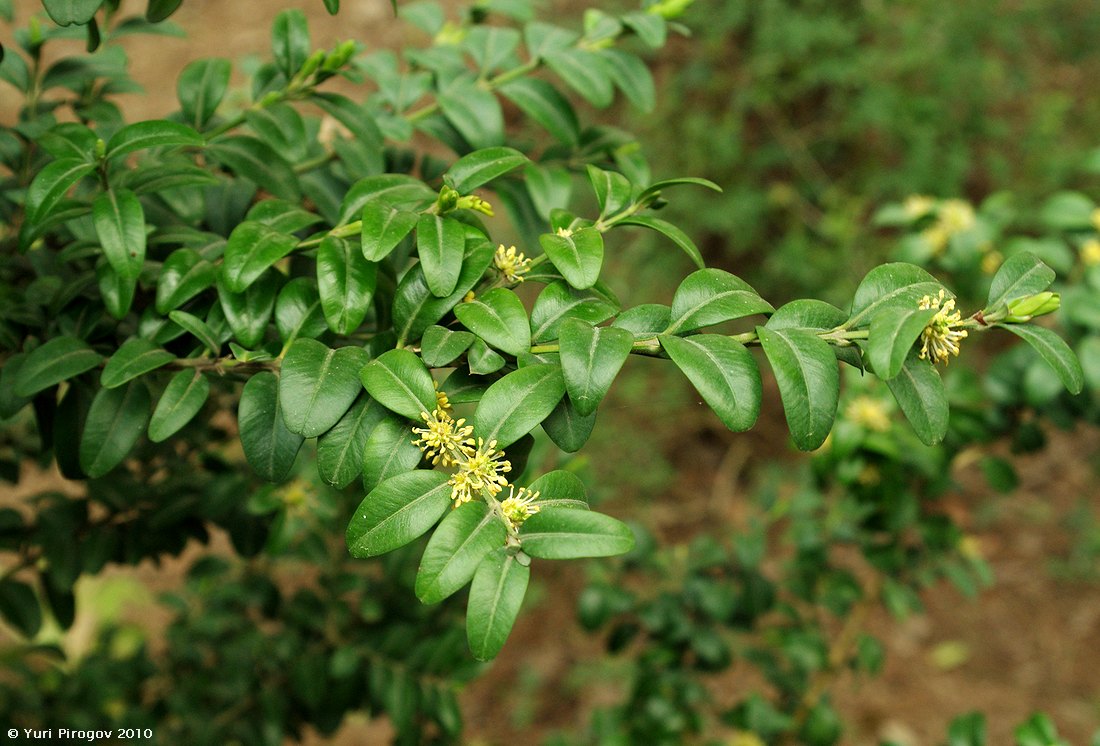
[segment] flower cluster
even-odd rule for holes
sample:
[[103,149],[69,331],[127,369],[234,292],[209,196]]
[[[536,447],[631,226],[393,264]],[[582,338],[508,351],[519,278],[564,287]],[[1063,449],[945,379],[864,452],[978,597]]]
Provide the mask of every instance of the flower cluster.
[[887,432],[891,425],[891,420],[882,400],[868,395],[860,395],[851,400],[845,410],[846,418],[870,431],[877,432]]
[[515,245],[507,248],[500,244],[494,256],[494,266],[508,283],[520,283],[526,278],[522,277],[530,270],[531,260],[521,252],[517,253]]
[[945,292],[942,288],[936,297],[926,295],[918,302],[921,310],[938,309],[938,311],[925,327],[920,336],[921,346],[919,357],[936,363],[949,361],[950,355],[959,355],[959,341],[968,336],[966,329],[957,328],[962,324],[961,313],[955,310],[955,299],[944,299]]
[[465,425],[465,419],[454,420],[442,405],[431,413],[421,412],[421,418],[425,421],[426,427],[412,429],[414,433],[421,436],[414,444],[419,446],[433,465],[453,466],[459,463],[473,452],[472,426]]
[[451,478],[452,492],[451,496],[456,505],[470,501],[476,493],[484,492],[491,496],[498,494],[508,483],[504,474],[511,471],[511,463],[503,458],[505,453],[496,449],[497,441],[492,440],[487,443],[478,437],[477,448],[465,453],[465,459],[459,463],[459,469]]
[[540,493],[536,491],[532,492],[522,487],[517,490],[514,485],[510,485],[510,495],[501,502],[501,512],[513,529],[518,529],[520,525],[530,517],[540,511],[540,506],[533,504],[538,498]]

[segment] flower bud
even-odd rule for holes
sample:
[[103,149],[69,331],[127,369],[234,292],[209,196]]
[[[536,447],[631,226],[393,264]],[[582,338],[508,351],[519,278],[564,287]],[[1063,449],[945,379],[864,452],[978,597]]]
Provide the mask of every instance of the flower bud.
[[1021,323],[1029,321],[1034,317],[1052,313],[1060,307],[1060,293],[1046,291],[1041,293],[1014,299],[1008,303],[1008,314],[1005,321],[1012,323]]
[[694,0],[658,0],[658,2],[648,6],[646,12],[660,16],[668,20],[676,18],[684,13]]

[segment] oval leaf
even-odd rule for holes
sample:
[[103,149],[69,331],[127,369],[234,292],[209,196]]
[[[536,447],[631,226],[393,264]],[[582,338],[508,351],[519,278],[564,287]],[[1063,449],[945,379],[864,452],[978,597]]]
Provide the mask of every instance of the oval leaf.
[[528,158],[515,149],[507,147],[493,147],[474,151],[464,156],[454,163],[444,175],[444,180],[461,194],[467,194],[477,188],[527,163]]
[[470,502],[458,506],[447,515],[434,532],[425,549],[415,582],[416,596],[425,604],[437,603],[448,597],[470,582],[479,565],[490,552],[504,545],[507,532],[501,519],[484,502]]
[[1047,363],[1057,374],[1062,383],[1071,394],[1079,394],[1084,384],[1084,375],[1080,362],[1065,341],[1054,332],[1047,328],[1034,325],[1016,324],[1002,324],[1000,326],[1026,341]]
[[233,292],[243,292],[271,266],[288,254],[296,247],[299,240],[292,235],[278,231],[265,224],[254,221],[245,221],[234,228],[226,244],[222,272],[227,288]]
[[680,285],[674,295],[671,314],[673,320],[664,333],[676,334],[755,314],[769,313],[775,310],[750,285],[734,275],[719,269],[707,268],[691,273]]
[[333,350],[315,339],[297,339],[290,347],[282,363],[279,381],[279,396],[283,417],[288,430],[308,438],[315,437],[327,431],[343,417],[361,391],[359,373],[368,362],[369,356],[365,350],[355,347],[344,347]]
[[104,388],[115,388],[129,381],[175,360],[175,355],[159,347],[150,340],[135,338],[124,342],[106,364],[101,375],[100,382]]
[[551,364],[538,364],[525,367],[508,374],[494,383],[485,391],[473,418],[474,433],[488,442],[496,439],[499,448],[504,448],[528,433],[552,412],[564,394],[565,389],[561,368]]
[[986,314],[996,310],[1003,304],[1016,298],[1031,295],[1045,291],[1056,277],[1055,272],[1035,256],[1027,252],[1020,252],[1007,259],[998,270],[991,283],[986,310]]
[[108,262],[119,276],[128,280],[135,280],[140,273],[145,258],[146,242],[144,212],[140,202],[132,191],[125,189],[116,191],[112,189],[99,195],[94,201],[92,213],[94,225]]
[[914,345],[929,322],[939,311],[935,308],[924,309],[900,307],[885,308],[872,318],[869,330],[867,349],[872,368],[877,376],[884,380],[889,380],[899,374]]
[[165,120],[150,120],[127,125],[114,134],[107,143],[106,157],[112,159],[140,150],[155,147],[201,147],[206,144],[204,137],[187,125]]
[[755,424],[760,410],[762,387],[759,369],[748,350],[741,343],[720,335],[703,334],[684,338],[661,334],[658,339],[669,356],[691,382],[706,402],[729,429],[736,432],[748,430]]
[[627,330],[610,327],[596,327],[575,319],[570,319],[562,323],[560,330],[560,357],[566,389],[579,415],[585,417],[595,412],[630,353],[634,340],[633,334]]
[[410,419],[419,421],[421,413],[433,411],[436,407],[435,389],[431,375],[420,358],[408,350],[397,349],[388,351],[369,363],[361,372],[361,382],[370,395],[389,409]]
[[153,442],[162,442],[180,430],[200,411],[208,396],[210,389],[210,382],[200,371],[182,370],[173,376],[157,404],[149,424],[148,437]]
[[329,328],[337,334],[349,335],[358,328],[365,318],[373,298],[377,280],[377,265],[365,259],[360,249],[348,239],[326,236],[318,250],[316,270],[322,307]]
[[523,551],[532,557],[546,559],[567,559],[612,556],[628,552],[634,545],[634,535],[626,524],[610,516],[592,511],[549,506],[544,508],[523,523],[519,536]]
[[82,470],[90,479],[103,476],[117,466],[131,450],[144,431],[150,415],[151,398],[147,387],[140,381],[132,381],[123,388],[99,389],[89,410],[81,438],[79,459]]
[[514,292],[505,288],[496,288],[469,301],[458,304],[454,310],[455,314],[465,327],[494,347],[514,356],[529,350],[531,345],[530,325],[522,302]]
[[422,268],[429,288],[434,296],[445,297],[454,291],[461,273],[463,257],[465,250],[465,231],[462,224],[453,219],[434,215],[421,215],[417,225],[417,246]]
[[289,473],[304,439],[301,435],[293,433],[286,427],[280,408],[278,393],[278,379],[274,373],[265,371],[251,376],[242,392],[238,409],[239,435],[246,458],[256,473],[267,481],[278,482],[284,480]]
[[811,333],[796,329],[770,330],[764,327],[756,327],[762,347],[771,365],[779,387],[787,422],[796,446],[801,450],[807,451],[817,449],[829,434],[837,410],[839,394],[839,372],[836,359],[829,344]]
[[539,237],[540,244],[550,260],[569,284],[578,289],[589,288],[595,284],[601,271],[604,253],[604,245],[602,235],[593,227],[579,229],[569,234],[544,234]]
[[346,531],[346,544],[352,556],[362,558],[380,555],[405,545],[423,534],[441,518],[451,505],[449,478],[447,474],[433,471],[417,470],[397,475],[380,484],[367,495],[357,508]]
[[368,439],[376,427],[388,414],[387,410],[364,393],[334,426],[319,438],[317,444],[317,454],[318,472],[324,481],[340,489],[347,487],[362,472],[364,456]]
[[916,354],[911,354],[907,359],[899,375],[887,381],[887,384],[920,440],[930,446],[940,443],[946,434],[949,420],[949,406],[946,391],[940,375],[930,361],[919,359]]
[[28,397],[98,366],[104,358],[82,340],[67,336],[59,336],[48,341],[28,354],[15,375],[13,386],[14,393],[20,397]]
[[474,657],[483,661],[493,659],[502,648],[518,615],[530,579],[530,569],[503,547],[492,552],[482,561],[474,575],[468,602],[466,625],[468,644]]
[[417,213],[398,209],[380,201],[372,201],[365,204],[362,211],[361,250],[365,259],[374,262],[384,259],[417,224],[419,217]]
[[362,470],[364,486],[369,491],[382,482],[394,476],[414,469],[422,459],[422,452],[413,442],[416,437],[407,420],[394,416],[387,411],[385,417],[377,424],[368,437],[362,456]]

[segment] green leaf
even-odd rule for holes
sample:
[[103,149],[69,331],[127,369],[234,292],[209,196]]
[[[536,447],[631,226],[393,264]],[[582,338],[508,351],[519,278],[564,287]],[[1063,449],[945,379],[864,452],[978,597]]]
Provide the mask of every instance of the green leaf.
[[114,318],[120,320],[126,316],[130,309],[136,288],[136,279],[130,280],[119,276],[107,262],[96,265],[96,277],[102,299],[106,310]]
[[707,268],[691,273],[680,285],[675,292],[671,309],[672,322],[666,330],[666,334],[676,334],[755,314],[767,314],[775,309],[749,285],[734,275],[719,269]]
[[594,428],[597,417],[597,411],[583,417],[577,412],[569,397],[564,397],[542,423],[543,429],[558,448],[567,453],[575,453],[580,450],[589,438]]
[[494,658],[501,650],[513,626],[520,609],[530,579],[530,568],[519,561],[517,557],[502,547],[490,553],[478,567],[474,575],[468,602],[466,623],[468,644],[475,658],[485,661]]
[[300,201],[300,192],[298,178],[285,158],[264,141],[246,135],[239,135],[221,138],[207,147],[206,151],[209,156],[222,165],[253,182],[279,198],[294,202]]
[[317,444],[317,461],[319,474],[325,482],[339,489],[347,488],[362,471],[368,439],[377,426],[388,414],[387,410],[364,393],[334,426],[319,438]]
[[451,218],[425,214],[420,217],[417,226],[417,246],[422,268],[429,288],[434,296],[445,297],[453,293],[460,277],[465,246],[465,231],[461,223]]
[[566,145],[575,145],[579,140],[580,128],[576,112],[568,100],[551,84],[543,80],[532,78],[520,78],[509,82],[498,89],[500,93],[546,130],[551,135]]
[[1026,341],[1054,370],[1068,391],[1076,395],[1080,392],[1084,384],[1084,375],[1079,361],[1064,340],[1051,330],[1041,326],[1022,324],[1000,324],[998,325]]
[[1035,256],[1027,252],[1020,252],[1008,258],[999,268],[992,281],[986,306],[987,313],[998,309],[1001,305],[1017,298],[1044,292],[1055,279],[1056,273]]
[[182,3],[182,0],[149,0],[146,12],[146,19],[151,23],[158,23],[164,21],[174,13]]
[[163,263],[158,279],[155,305],[157,312],[163,315],[178,307],[216,283],[217,276],[215,266],[196,251],[188,248],[180,248],[171,253]]
[[[330,15],[337,15],[339,11],[340,5],[340,0],[324,0],[324,4],[326,9]],[[393,4],[396,5],[396,0],[393,0]]]
[[136,151],[156,147],[201,147],[206,144],[203,136],[187,125],[165,120],[150,120],[127,125],[114,134],[107,143],[106,154],[107,159],[117,158]]
[[431,374],[418,356],[404,348],[388,351],[369,363],[360,373],[362,384],[371,396],[389,409],[410,419],[419,421],[422,412],[432,412],[436,407],[435,391]]
[[275,322],[281,339],[288,344],[300,336],[310,338],[319,336],[327,328],[315,282],[311,278],[299,277],[291,280],[284,285],[277,297],[275,307]]
[[568,85],[593,105],[599,108],[605,108],[612,103],[614,93],[610,67],[606,61],[595,53],[577,48],[569,48],[544,54],[545,63]]
[[299,9],[295,8],[281,11],[274,20],[272,28],[272,50],[277,64],[288,79],[294,76],[310,54],[311,46],[306,15]]
[[240,398],[238,416],[240,438],[246,459],[259,476],[271,482],[282,482],[291,471],[298,452],[304,440],[302,436],[291,432],[285,425],[278,394],[278,379],[274,373],[265,371],[253,375],[245,385]]
[[653,78],[647,66],[635,55],[614,48],[600,50],[600,57],[605,63],[612,80],[634,106],[642,112],[652,112],[656,104],[656,92]]
[[555,338],[562,322],[569,318],[576,318],[592,324],[598,324],[612,317],[618,310],[618,304],[595,288],[586,290],[578,290],[561,281],[556,281],[547,286],[539,295],[532,309],[531,317],[532,339],[537,342]]
[[457,80],[440,93],[437,99],[444,116],[473,148],[478,149],[500,146],[504,140],[504,122],[500,104],[495,95],[479,86],[472,80],[463,78]]
[[683,338],[662,334],[657,338],[669,356],[691,382],[706,402],[729,429],[738,432],[750,429],[756,421],[760,411],[762,387],[759,369],[748,350],[741,343],[721,335],[702,334]]
[[636,33],[640,40],[648,46],[655,49],[664,46],[667,34],[667,25],[664,18],[654,13],[636,11],[624,14],[621,20],[628,27]]
[[94,368],[102,362],[103,357],[81,340],[70,336],[58,336],[46,342],[28,354],[14,378],[13,391],[18,397],[31,397],[39,392]]
[[929,361],[919,359],[916,353],[911,353],[898,376],[887,381],[887,384],[918,437],[925,444],[931,446],[940,443],[946,434],[949,420],[949,406],[946,391],[940,375]]
[[151,441],[157,443],[164,441],[180,430],[200,411],[208,396],[210,389],[210,382],[199,370],[181,370],[173,376],[157,404],[149,424],[148,436]]
[[594,285],[599,277],[603,262],[604,246],[602,235],[594,228],[590,227],[577,230],[570,235],[554,234],[544,234],[539,237],[541,247],[568,283],[577,289],[585,289]]
[[1068,231],[1092,229],[1091,217],[1096,205],[1091,198],[1079,192],[1071,191],[1062,191],[1051,196],[1044,204],[1040,210],[1040,220],[1050,229]]
[[0,580],[0,613],[5,621],[29,639],[35,637],[40,630],[42,621],[41,608],[38,599],[31,586],[23,582],[9,578]]
[[630,353],[635,339],[630,331],[611,327],[595,327],[577,319],[569,319],[562,323],[560,330],[560,357],[566,389],[578,415],[585,417],[595,412]]
[[839,372],[836,359],[828,343],[811,333],[795,329],[773,330],[757,326],[757,332],[763,349],[775,374],[784,407],[785,416],[795,444],[800,450],[808,451],[818,448],[829,434],[837,410],[839,394]]
[[387,413],[377,424],[369,435],[364,448],[362,459],[362,470],[364,486],[369,491],[379,484],[394,476],[415,469],[422,459],[422,452],[413,442],[417,436],[413,433],[409,421]]
[[453,331],[443,327],[434,325],[426,328],[421,341],[421,356],[426,365],[435,368],[444,367],[456,360],[461,354],[467,350],[475,338],[472,333],[464,331]]
[[631,225],[649,228],[663,235],[677,245],[693,262],[698,268],[703,269],[705,265],[701,252],[687,234],[676,226],[664,220],[648,216],[636,216],[618,221],[617,225]]
[[246,348],[253,348],[261,344],[274,309],[276,296],[283,278],[278,271],[270,271],[261,275],[259,279],[251,283],[244,292],[235,293],[228,289],[224,278],[218,277],[217,288],[221,309],[237,341]]
[[838,308],[826,302],[814,299],[799,299],[783,305],[772,314],[765,326],[772,330],[794,328],[822,331],[833,329],[842,325],[847,319],[847,314]]
[[274,229],[262,223],[251,221],[246,221],[239,224],[231,233],[226,244],[221,274],[227,288],[233,292],[243,292],[271,266],[295,249],[299,240],[292,235]]
[[492,384],[484,393],[472,421],[475,433],[487,442],[496,440],[499,448],[505,448],[532,430],[550,414],[563,396],[565,387],[560,366],[545,364],[536,364],[511,372]]
[[489,182],[507,173],[528,163],[528,158],[515,149],[507,147],[494,147],[474,151],[464,156],[452,165],[444,175],[444,181],[461,194],[467,194]]
[[217,334],[206,322],[194,315],[183,311],[175,310],[168,313],[170,319],[175,323],[197,338],[209,352],[213,356],[217,356],[220,350],[221,342]]
[[40,171],[35,177],[28,188],[26,198],[26,221],[33,226],[39,226],[53,213],[54,209],[69,190],[83,178],[94,170],[95,165],[77,158],[63,158],[52,162]]
[[327,431],[343,417],[361,391],[359,373],[369,361],[369,354],[359,347],[343,347],[333,350],[317,340],[301,338],[291,344],[282,363],[279,381],[279,396],[283,417],[288,430],[308,438],[316,437]]
[[438,195],[422,181],[405,174],[384,174],[360,179],[349,189],[341,204],[339,226],[348,223],[360,216],[366,204],[373,201],[380,202],[396,207],[417,208],[435,199]]
[[627,178],[618,172],[604,170],[590,164],[586,168],[588,177],[599,204],[601,217],[616,214],[630,203],[632,194],[633,186]]
[[117,466],[131,450],[144,431],[149,420],[151,400],[148,388],[140,381],[132,381],[124,387],[98,390],[87,416],[80,444],[79,457],[81,468],[90,479],[101,477]]
[[107,362],[101,375],[100,382],[104,388],[115,388],[131,380],[163,366],[176,359],[172,353],[158,347],[150,340],[139,338],[132,338],[123,343]]
[[504,546],[507,532],[501,519],[484,502],[470,502],[458,506],[447,515],[434,532],[425,549],[416,578],[415,593],[422,603],[435,604],[450,596],[471,581],[479,565],[491,551]]
[[101,194],[94,200],[92,212],[93,221],[106,258],[119,277],[135,282],[143,265],[146,248],[146,240],[144,212],[140,202],[132,191],[125,189],[116,191],[112,189]]
[[262,223],[281,233],[293,233],[316,224],[322,221],[321,216],[309,211],[294,203],[278,199],[264,199],[254,204],[248,211],[245,220]]
[[855,292],[852,308],[844,327],[854,328],[869,321],[879,310],[891,306],[916,307],[925,295],[936,296],[943,287],[934,277],[924,270],[914,265],[903,263],[888,263],[872,269],[863,279]]
[[636,340],[650,338],[660,333],[671,324],[671,307],[661,304],[642,304],[626,310],[619,314],[612,323],[613,327],[625,329],[633,334]]
[[0,366],[0,421],[10,419],[32,400],[30,396],[25,397],[17,395],[14,390],[15,382],[18,378],[18,373],[28,356],[24,353],[15,353],[5,359],[3,366]]
[[480,296],[457,305],[454,310],[455,314],[465,327],[491,345],[513,356],[528,351],[531,345],[530,325],[522,302],[514,292],[505,288],[495,288]]
[[103,0],[42,0],[43,5],[52,20],[60,26],[81,25],[88,23],[102,4]]
[[572,472],[563,470],[555,470],[542,475],[527,486],[531,492],[539,492],[539,497],[537,503],[541,509],[555,508],[588,509],[588,501],[584,483],[578,475]]
[[505,359],[491,348],[480,338],[476,338],[467,352],[467,362],[471,375],[488,375],[501,369],[506,363]]
[[610,516],[592,511],[564,507],[546,506],[523,523],[519,537],[523,551],[532,557],[544,559],[566,559],[613,556],[625,553],[633,548],[635,541],[633,533],[626,524]]
[[359,247],[349,239],[325,236],[319,247],[316,266],[318,285],[322,306],[329,328],[337,334],[349,335],[357,329],[365,319],[375,292],[377,280],[377,265],[365,259]]
[[229,87],[229,77],[232,72],[232,66],[227,59],[213,58],[199,59],[185,67],[176,82],[176,96],[179,100],[179,108],[184,112],[184,120],[197,130],[202,129],[217,110]]
[[365,203],[362,212],[361,250],[367,260],[374,262],[383,260],[417,224],[420,218],[417,213],[397,209],[383,202],[373,201]]
[[352,557],[363,558],[380,555],[405,545],[420,536],[433,526],[451,506],[450,487],[447,483],[448,475],[441,472],[419,470],[399,474],[378,485],[366,496],[356,510],[347,528],[346,542]]
[[511,59],[520,42],[521,36],[518,30],[502,26],[476,25],[469,29],[462,45],[474,60],[477,67],[482,73],[488,73],[500,67]]
[[393,307],[394,329],[401,343],[418,338],[428,326],[436,323],[460,301],[481,279],[493,258],[494,248],[489,242],[480,241],[468,247],[454,292],[444,298],[438,298],[430,292],[422,266],[415,266],[404,275],[395,293]]
[[899,374],[908,356],[927,325],[938,312],[936,308],[925,309],[900,307],[888,307],[873,316],[870,324],[867,350],[871,366],[880,379],[889,380]]

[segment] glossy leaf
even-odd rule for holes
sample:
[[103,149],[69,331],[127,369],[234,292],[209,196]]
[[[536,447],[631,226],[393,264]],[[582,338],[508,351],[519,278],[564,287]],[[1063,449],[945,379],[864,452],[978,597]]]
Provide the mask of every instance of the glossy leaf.
[[467,249],[455,291],[442,299],[434,296],[429,289],[422,268],[418,266],[406,273],[399,284],[394,297],[393,309],[394,329],[400,342],[417,339],[427,327],[437,322],[461,300],[479,281],[492,260],[495,248],[487,242],[478,242]]
[[928,360],[920,360],[914,352],[908,358],[899,375],[887,381],[888,386],[921,441],[930,446],[940,443],[946,434],[949,420],[949,406],[945,388],[938,372]]
[[456,360],[461,354],[467,350],[475,338],[472,333],[465,331],[455,331],[439,326],[434,325],[426,328],[421,341],[421,355],[426,365],[435,368],[446,366]]
[[651,112],[656,106],[656,91],[652,75],[643,61],[635,55],[613,48],[601,50],[600,55],[613,82],[636,108],[643,112]]
[[81,468],[90,479],[101,477],[116,467],[129,453],[144,431],[149,420],[151,400],[148,388],[142,381],[132,381],[124,387],[98,390],[89,410],[81,438],[79,457]]
[[92,213],[94,225],[106,258],[119,277],[135,282],[143,265],[146,248],[146,240],[144,212],[140,202],[133,192],[123,189],[116,191],[112,189],[98,195],[93,204]]
[[507,532],[501,519],[483,501],[464,503],[448,513],[433,533],[424,551],[416,578],[415,593],[422,603],[435,604],[450,596],[471,581],[479,565],[491,551],[504,546]]
[[371,396],[389,409],[410,419],[419,421],[422,412],[432,412],[436,407],[435,390],[431,375],[420,358],[409,350],[397,349],[384,353],[363,368],[360,375],[363,385]]
[[271,146],[262,140],[244,135],[221,137],[206,148],[207,154],[219,163],[263,188],[275,196],[293,202],[298,202],[301,196],[297,177],[287,160]]
[[52,20],[60,26],[81,25],[86,24],[91,21],[96,12],[102,4],[104,0],[42,0],[43,5]]
[[514,356],[529,350],[531,343],[530,325],[522,302],[514,292],[506,288],[496,288],[471,300],[459,304],[454,308],[455,314],[465,327],[494,347]]
[[284,285],[277,297],[275,307],[275,322],[281,339],[288,344],[300,336],[311,338],[319,336],[327,328],[315,282],[311,278],[299,277],[291,280]]
[[322,308],[329,327],[336,334],[349,335],[357,329],[365,319],[375,292],[377,280],[377,265],[364,258],[359,246],[348,239],[326,236],[318,250],[316,269]]
[[539,342],[555,338],[562,322],[569,318],[576,318],[592,324],[598,324],[612,317],[618,310],[618,304],[595,288],[586,290],[577,290],[563,281],[556,281],[547,286],[539,295],[532,309],[531,316],[532,339]]
[[529,432],[547,417],[557,405],[566,390],[560,367],[546,364],[538,364],[525,367],[508,374],[491,385],[484,393],[472,421],[475,433],[486,441],[496,440],[499,448],[505,448]]
[[839,372],[836,359],[829,344],[811,333],[795,329],[771,330],[764,327],[756,327],[761,344],[775,375],[779,388],[788,425],[795,444],[800,450],[808,451],[818,448],[829,434],[837,410],[839,395]]
[[553,443],[566,453],[575,453],[580,450],[590,437],[595,425],[597,417],[597,411],[583,417],[577,412],[571,400],[567,397],[563,397],[556,407],[542,422],[542,427]]
[[347,487],[362,473],[364,456],[368,439],[376,427],[388,414],[387,410],[369,396],[362,394],[338,422],[317,440],[317,461],[319,474],[325,482],[339,489]]
[[719,269],[709,268],[696,271],[683,280],[674,295],[671,310],[672,321],[665,333],[678,334],[749,315],[771,313],[774,309],[750,285],[734,275]]
[[370,358],[368,353],[359,347],[342,347],[334,350],[313,339],[300,338],[290,345],[282,363],[279,381],[279,398],[284,421],[289,431],[310,438],[320,435],[328,430],[342,418],[361,391],[359,374]]
[[299,70],[311,51],[311,46],[306,15],[302,10],[295,8],[282,11],[276,16],[272,25],[272,50],[276,61],[285,76],[289,79]]
[[701,252],[687,234],[676,226],[664,220],[648,216],[634,216],[618,222],[618,225],[630,225],[648,228],[663,235],[677,245],[692,261],[698,268],[703,269],[705,265]]
[[916,308],[894,307],[882,310],[873,317],[870,324],[867,351],[871,365],[876,375],[884,380],[888,380],[899,374],[908,356],[927,325],[938,312],[936,308],[922,309]]
[[417,437],[411,430],[411,425],[407,420],[395,416],[386,411],[384,416],[370,433],[365,444],[361,463],[364,486],[368,491],[389,478],[414,469],[422,460],[422,452],[413,442]]
[[140,150],[157,147],[201,147],[206,144],[203,136],[187,125],[165,120],[150,120],[127,125],[114,134],[106,145],[106,157],[110,159],[117,158]]
[[855,293],[849,319],[844,326],[848,328],[854,328],[868,324],[873,316],[880,310],[890,306],[917,307],[921,299],[926,295],[936,297],[942,286],[934,277],[924,270],[914,265],[903,263],[888,263],[872,269],[862,280]]
[[634,340],[633,334],[626,330],[610,327],[596,327],[575,319],[570,319],[562,323],[559,334],[561,365],[567,392],[578,414],[584,417],[595,412],[630,353]]
[[530,491],[540,493],[537,502],[541,509],[557,508],[588,509],[588,500],[584,483],[576,473],[563,470],[555,470],[542,475],[527,486]]
[[155,305],[157,312],[163,315],[169,313],[216,283],[216,267],[200,255],[197,251],[187,248],[180,248],[171,253],[163,263],[158,279]]
[[251,283],[244,292],[236,293],[229,290],[223,278],[218,278],[217,287],[221,309],[238,343],[247,348],[253,348],[261,344],[264,334],[271,319],[282,275],[276,271],[270,271],[261,275],[259,279]]
[[209,380],[198,370],[181,370],[173,376],[157,404],[149,424],[148,437],[153,442],[159,443],[174,435],[197,415],[208,397],[210,388]]
[[502,356],[491,348],[480,338],[475,338],[467,353],[467,361],[470,372],[474,375],[488,375],[501,369],[507,363]]
[[473,656],[479,660],[489,660],[495,657],[503,647],[518,615],[530,579],[530,568],[519,561],[516,556],[501,548],[490,553],[478,567],[474,575],[468,602],[466,622],[468,643]]
[[594,285],[599,277],[603,262],[604,246],[602,235],[594,228],[582,228],[568,235],[560,234],[544,234],[539,237],[540,245],[551,261],[569,284],[578,289],[585,289]]
[[176,359],[173,354],[159,347],[150,340],[139,338],[132,338],[123,343],[107,362],[101,375],[100,382],[104,388],[115,388],[133,379],[164,366]]
[[525,521],[520,532],[520,540],[523,551],[532,557],[544,559],[571,559],[587,557],[602,557],[623,554],[633,548],[635,540],[632,532],[626,524],[610,516],[592,511],[553,506],[547,506]]
[[361,249],[364,257],[371,262],[380,261],[390,254],[403,238],[408,235],[417,224],[419,217],[417,213],[398,209],[380,201],[372,201],[365,204],[362,211]]
[[721,335],[702,334],[683,338],[667,335],[658,336],[661,345],[715,413],[730,430],[740,432],[751,428],[759,415],[762,392],[760,372],[752,356],[744,346],[736,341]]
[[418,252],[427,284],[433,295],[440,297],[445,297],[453,293],[460,277],[465,246],[465,232],[462,224],[451,218],[425,214],[420,217],[417,226],[417,242]]
[[447,483],[448,475],[441,472],[418,470],[397,475],[377,486],[367,495],[355,511],[346,532],[347,547],[352,556],[362,558],[380,555],[405,545],[420,536],[435,524],[451,506],[450,487]]
[[1062,383],[1071,394],[1079,394],[1084,384],[1084,376],[1081,365],[1076,356],[1063,339],[1050,329],[1030,324],[1004,324],[1000,326],[1024,340],[1036,351],[1057,374]]
[[999,268],[991,283],[986,310],[993,311],[1003,304],[1020,297],[1031,295],[1045,291],[1056,278],[1055,272],[1031,253],[1022,252],[1009,257]]
[[27,222],[32,225],[42,224],[53,212],[67,192],[83,178],[92,172],[96,166],[83,159],[71,158],[63,158],[52,162],[36,174],[27,191],[26,198],[26,208]]
[[494,147],[474,151],[464,156],[454,163],[444,175],[444,181],[461,194],[467,194],[489,182],[527,163],[528,158],[515,149],[507,147]]
[[570,48],[545,54],[544,59],[548,66],[572,88],[594,106],[604,108],[611,104],[614,94],[611,73],[608,63],[596,53],[578,48]]
[[182,4],[182,0],[149,0],[145,16],[148,21],[152,23],[158,23],[165,20],[171,16],[178,8]]
[[278,379],[274,373],[264,371],[251,376],[245,385],[239,401],[238,416],[240,439],[247,461],[258,475],[271,482],[281,482],[288,476],[304,440],[303,436],[291,432],[285,425],[278,394]]
[[84,341],[70,336],[59,336],[51,339],[29,353],[22,362],[14,378],[13,391],[18,397],[28,397],[98,366],[103,361],[103,356],[96,352]]
[[265,224],[253,221],[245,221],[233,229],[226,244],[221,274],[227,288],[233,292],[243,292],[269,268],[297,247],[298,241],[293,235],[276,230]]
[[471,81],[459,80],[439,93],[438,102],[445,117],[471,146],[478,149],[500,146],[504,140],[504,122],[500,104],[495,95]]

